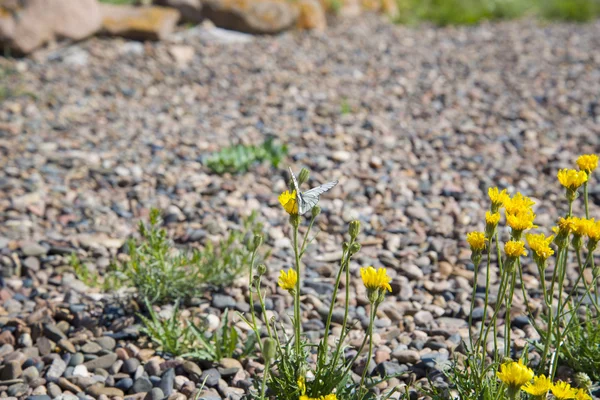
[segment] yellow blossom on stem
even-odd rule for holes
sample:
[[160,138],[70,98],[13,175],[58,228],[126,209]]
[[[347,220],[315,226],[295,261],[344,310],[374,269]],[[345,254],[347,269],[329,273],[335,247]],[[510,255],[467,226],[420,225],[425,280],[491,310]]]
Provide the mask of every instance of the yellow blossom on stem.
[[536,227],[533,223],[536,216],[531,209],[520,209],[517,213],[513,214],[506,214],[507,224],[515,231],[520,232]]
[[535,202],[528,197],[523,195],[519,192],[512,197],[513,198],[507,197],[504,203],[504,206],[507,214],[516,214],[525,210],[531,209]]
[[534,372],[529,368],[523,364],[522,359],[517,362],[513,361],[501,364],[500,369],[497,373],[497,377],[504,383],[508,385],[510,389],[516,390],[520,389],[524,385],[530,381],[534,377]]
[[302,395],[305,395],[306,391],[306,383],[305,378],[304,376],[300,376],[297,381],[298,388],[299,388]]
[[281,269],[279,278],[278,283],[281,288],[285,290],[290,291],[295,289],[298,278],[296,271],[294,269],[290,269],[287,273]]
[[300,400],[337,400],[337,398],[336,394],[328,394],[328,395],[315,398],[311,398],[305,395],[300,396],[299,399]]
[[533,378],[533,382],[529,382],[522,387],[521,389],[527,393],[535,397],[540,397],[545,399],[548,392],[552,386],[552,381],[544,375],[536,376]]
[[506,242],[504,248],[506,256],[516,258],[520,256],[525,256],[527,255],[527,251],[525,249],[524,242],[511,240],[511,241]]
[[486,224],[492,225],[495,226],[499,223],[500,219],[500,213],[497,212],[493,213],[489,212],[491,211],[487,211],[485,216]]
[[571,218],[572,222],[571,230],[574,235],[581,236],[585,235],[588,229],[589,222],[590,221],[584,218],[573,217]]
[[371,266],[367,266],[360,269],[361,278],[366,288],[372,291],[381,289],[382,290],[392,291],[391,287],[388,283],[392,280],[387,274],[387,272],[385,268],[376,269]]
[[484,249],[486,244],[485,243],[486,241],[485,234],[482,232],[475,231],[473,232],[468,233],[466,239],[470,246],[472,251],[475,252],[480,252]]
[[553,395],[559,400],[574,399],[577,393],[576,389],[572,388],[570,384],[562,381],[558,381],[552,385],[551,390]]
[[298,215],[298,204],[296,196],[296,191],[294,190],[293,192],[285,191],[280,195],[278,199],[280,203],[287,213],[291,215]]
[[498,209],[503,206],[505,202],[509,199],[509,196],[506,189],[504,189],[501,191],[496,187],[490,187],[488,190],[488,195],[492,203],[492,209],[496,211]]
[[573,230],[574,226],[574,221],[572,217],[569,217],[565,218],[561,217],[558,222],[559,231],[569,233]]
[[599,159],[597,155],[593,154],[586,154],[578,157],[576,161],[577,166],[582,170],[588,172],[588,173],[596,169],[597,168]]
[[572,169],[564,169],[559,171],[557,175],[558,179],[562,186],[573,191],[579,188],[583,183],[587,182],[588,176],[585,171],[579,171]]
[[579,388],[577,391],[574,398],[576,400],[592,400],[592,398],[587,391],[587,390]]
[[538,234],[527,234],[526,239],[532,251],[534,251],[537,256],[540,260],[544,261],[548,258],[554,254],[554,250],[550,246],[553,240],[554,236],[549,236],[547,237],[542,233]]
[[596,242],[600,240],[600,221],[596,222],[593,218],[588,220],[588,223],[586,228],[585,235],[591,240],[596,241]]

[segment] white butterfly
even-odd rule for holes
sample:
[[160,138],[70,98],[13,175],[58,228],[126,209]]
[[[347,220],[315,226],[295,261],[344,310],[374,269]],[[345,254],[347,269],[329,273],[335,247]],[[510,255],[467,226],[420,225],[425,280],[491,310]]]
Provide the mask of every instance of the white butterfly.
[[306,191],[302,193],[300,192],[298,183],[296,178],[290,166],[289,170],[293,181],[293,185],[297,195],[298,209],[298,213],[302,215],[303,214],[310,210],[318,203],[320,195],[336,186],[338,182],[337,180],[329,182]]

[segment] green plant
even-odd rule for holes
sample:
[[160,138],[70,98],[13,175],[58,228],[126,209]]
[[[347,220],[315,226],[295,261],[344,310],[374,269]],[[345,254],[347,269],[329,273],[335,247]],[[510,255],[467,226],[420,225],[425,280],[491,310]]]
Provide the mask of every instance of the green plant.
[[540,0],[540,12],[543,17],[552,20],[559,20],[583,22],[589,21],[600,16],[600,0]]
[[207,167],[217,174],[230,173],[240,173],[247,172],[251,166],[258,162],[269,161],[273,167],[277,168],[281,160],[287,155],[288,150],[286,145],[277,145],[272,138],[269,138],[260,145],[236,145],[225,148],[212,154],[206,159],[205,163]]
[[173,356],[180,356],[189,350],[190,346],[194,344],[194,338],[189,324],[182,323],[179,318],[179,302],[176,303],[171,316],[167,319],[161,319],[151,305],[146,302],[146,308],[148,311],[150,318],[146,317],[142,314],[138,314],[143,324],[141,331],[150,337],[150,339],[158,345],[160,350]]
[[129,259],[121,263],[112,263],[104,276],[100,276],[97,272],[90,273],[76,256],[72,256],[71,264],[77,277],[90,287],[98,287],[106,291],[124,286],[136,287],[140,299],[144,302],[163,304],[167,302],[188,298],[198,294],[208,286],[220,286],[229,284],[243,272],[248,264],[252,253],[251,244],[247,238],[263,230],[262,224],[257,222],[257,214],[253,213],[242,221],[243,229],[230,231],[227,237],[214,244],[208,241],[204,248],[188,251],[176,249],[173,242],[168,237],[166,230],[160,227],[162,223],[159,210],[152,209],[149,224],[139,223],[140,240],[130,239],[127,244],[129,251]]
[[561,359],[575,371],[586,373],[593,381],[600,381],[600,324],[598,318],[593,316],[588,309],[585,317],[581,322],[573,324],[571,329],[567,332],[561,354]]
[[236,357],[241,358],[247,357],[255,348],[256,340],[253,335],[249,335],[242,347],[237,329],[230,324],[227,310],[223,313],[221,324],[212,335],[207,334],[204,326],[180,320],[179,303],[177,301],[170,317],[162,320],[151,305],[146,302],[146,307],[149,314],[149,318],[141,314],[138,315],[143,324],[142,332],[149,336],[151,340],[157,344],[160,350],[172,356],[180,356],[184,358],[219,362],[220,359]]
[[[375,399],[375,394],[370,389],[377,384],[372,377],[366,377],[373,350],[373,331],[375,315],[379,306],[385,298],[385,292],[391,291],[390,278],[384,268],[377,270],[372,267],[361,268],[361,276],[368,293],[370,322],[366,333],[355,355],[350,360],[346,356],[346,346],[344,342],[350,329],[349,313],[350,287],[350,273],[349,266],[351,257],[361,250],[358,241],[360,222],[352,221],[349,228],[349,241],[342,244],[343,251],[332,294],[324,330],[324,337],[317,343],[311,343],[302,334],[300,295],[302,285],[301,260],[311,240],[310,233],[321,210],[316,203],[310,210],[310,218],[304,233],[300,234],[302,216],[298,214],[301,204],[297,194],[299,187],[292,181],[291,188],[280,195],[279,200],[284,210],[288,213],[294,253],[293,267],[286,271],[281,270],[278,285],[293,297],[294,311],[292,321],[294,332],[289,338],[274,320],[263,320],[261,324],[266,330],[265,342],[259,344],[266,365],[261,383],[257,383],[251,397],[263,400],[268,397],[280,400],[337,400],[356,400]],[[250,262],[249,281],[250,304],[254,304],[254,298],[258,297],[263,318],[266,314],[264,293],[261,286],[261,281],[267,269],[263,263],[254,269],[254,256]],[[330,345],[329,336],[336,298],[343,278],[345,278],[345,293],[344,314],[340,336],[334,345]],[[368,344],[367,363],[359,383],[352,380],[352,367]],[[244,318],[256,335],[260,337],[259,320],[251,306],[250,318]],[[309,177],[309,170],[303,169],[298,176],[298,186],[306,182]],[[256,252],[262,242],[262,236],[257,235],[254,240]],[[392,389],[383,398],[389,397],[396,389]],[[393,377],[383,377],[384,381]]]

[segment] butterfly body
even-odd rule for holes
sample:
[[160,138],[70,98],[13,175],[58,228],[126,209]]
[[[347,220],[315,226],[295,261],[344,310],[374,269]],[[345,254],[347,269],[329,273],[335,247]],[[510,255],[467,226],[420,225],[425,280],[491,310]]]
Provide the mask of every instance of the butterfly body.
[[332,181],[308,190],[304,192],[300,192],[299,185],[295,176],[291,168],[289,168],[290,173],[292,178],[294,189],[296,192],[298,210],[298,214],[303,214],[311,210],[317,204],[319,200],[319,196],[323,193],[331,189],[337,185],[338,181]]

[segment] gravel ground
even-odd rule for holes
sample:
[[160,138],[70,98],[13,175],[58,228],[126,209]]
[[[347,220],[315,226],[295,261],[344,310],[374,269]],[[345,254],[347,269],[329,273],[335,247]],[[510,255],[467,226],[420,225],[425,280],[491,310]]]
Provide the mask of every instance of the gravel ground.
[[[356,296],[351,299],[351,317],[361,322],[350,336],[351,343],[361,341],[368,306],[358,272],[360,265],[389,266],[393,289],[377,318],[375,373],[408,371],[407,381],[432,377],[465,336],[473,274],[464,237],[468,230],[481,229],[488,185],[500,185],[537,199],[537,223],[547,232],[555,217],[566,210],[555,178],[557,169],[572,166],[576,155],[600,150],[600,25],[539,24],[528,20],[464,28],[409,28],[392,25],[375,15],[336,23],[325,33],[290,33],[274,37],[225,36],[205,27],[180,31],[167,42],[142,44],[115,39],[95,39],[38,53],[31,59],[1,60],[4,92],[11,95],[0,104],[0,264],[5,275],[0,292],[0,397],[37,399],[58,398],[186,398],[196,394],[198,383],[209,377],[203,399],[240,399],[260,365],[255,361],[225,360],[218,365],[200,365],[165,359],[148,346],[127,306],[81,284],[68,269],[68,256],[73,250],[102,272],[153,205],[164,209],[169,231],[177,241],[196,246],[238,227],[239,217],[255,209],[266,224],[267,244],[273,248],[267,289],[274,290],[278,270],[292,261],[287,220],[276,199],[285,186],[287,165],[310,167],[314,184],[338,178],[340,185],[322,197],[319,238],[306,254],[305,331],[316,340],[323,327],[323,309],[328,305],[341,244],[349,220],[361,220],[363,250],[351,265]],[[232,143],[259,144],[268,134],[289,145],[290,155],[278,170],[259,164],[247,174],[216,176],[201,163],[206,154]],[[248,309],[242,282],[216,296],[209,294],[191,312],[219,315],[227,305]],[[517,311],[512,324],[516,350],[537,333]],[[270,307],[275,315],[285,316],[292,302],[288,294],[276,292]],[[526,288],[537,288],[538,277],[525,273]],[[591,187],[593,205],[600,205],[600,191]],[[23,278],[9,275],[20,264]],[[514,308],[523,311],[522,299],[517,295]],[[381,389],[402,383],[397,379],[381,385]]]

